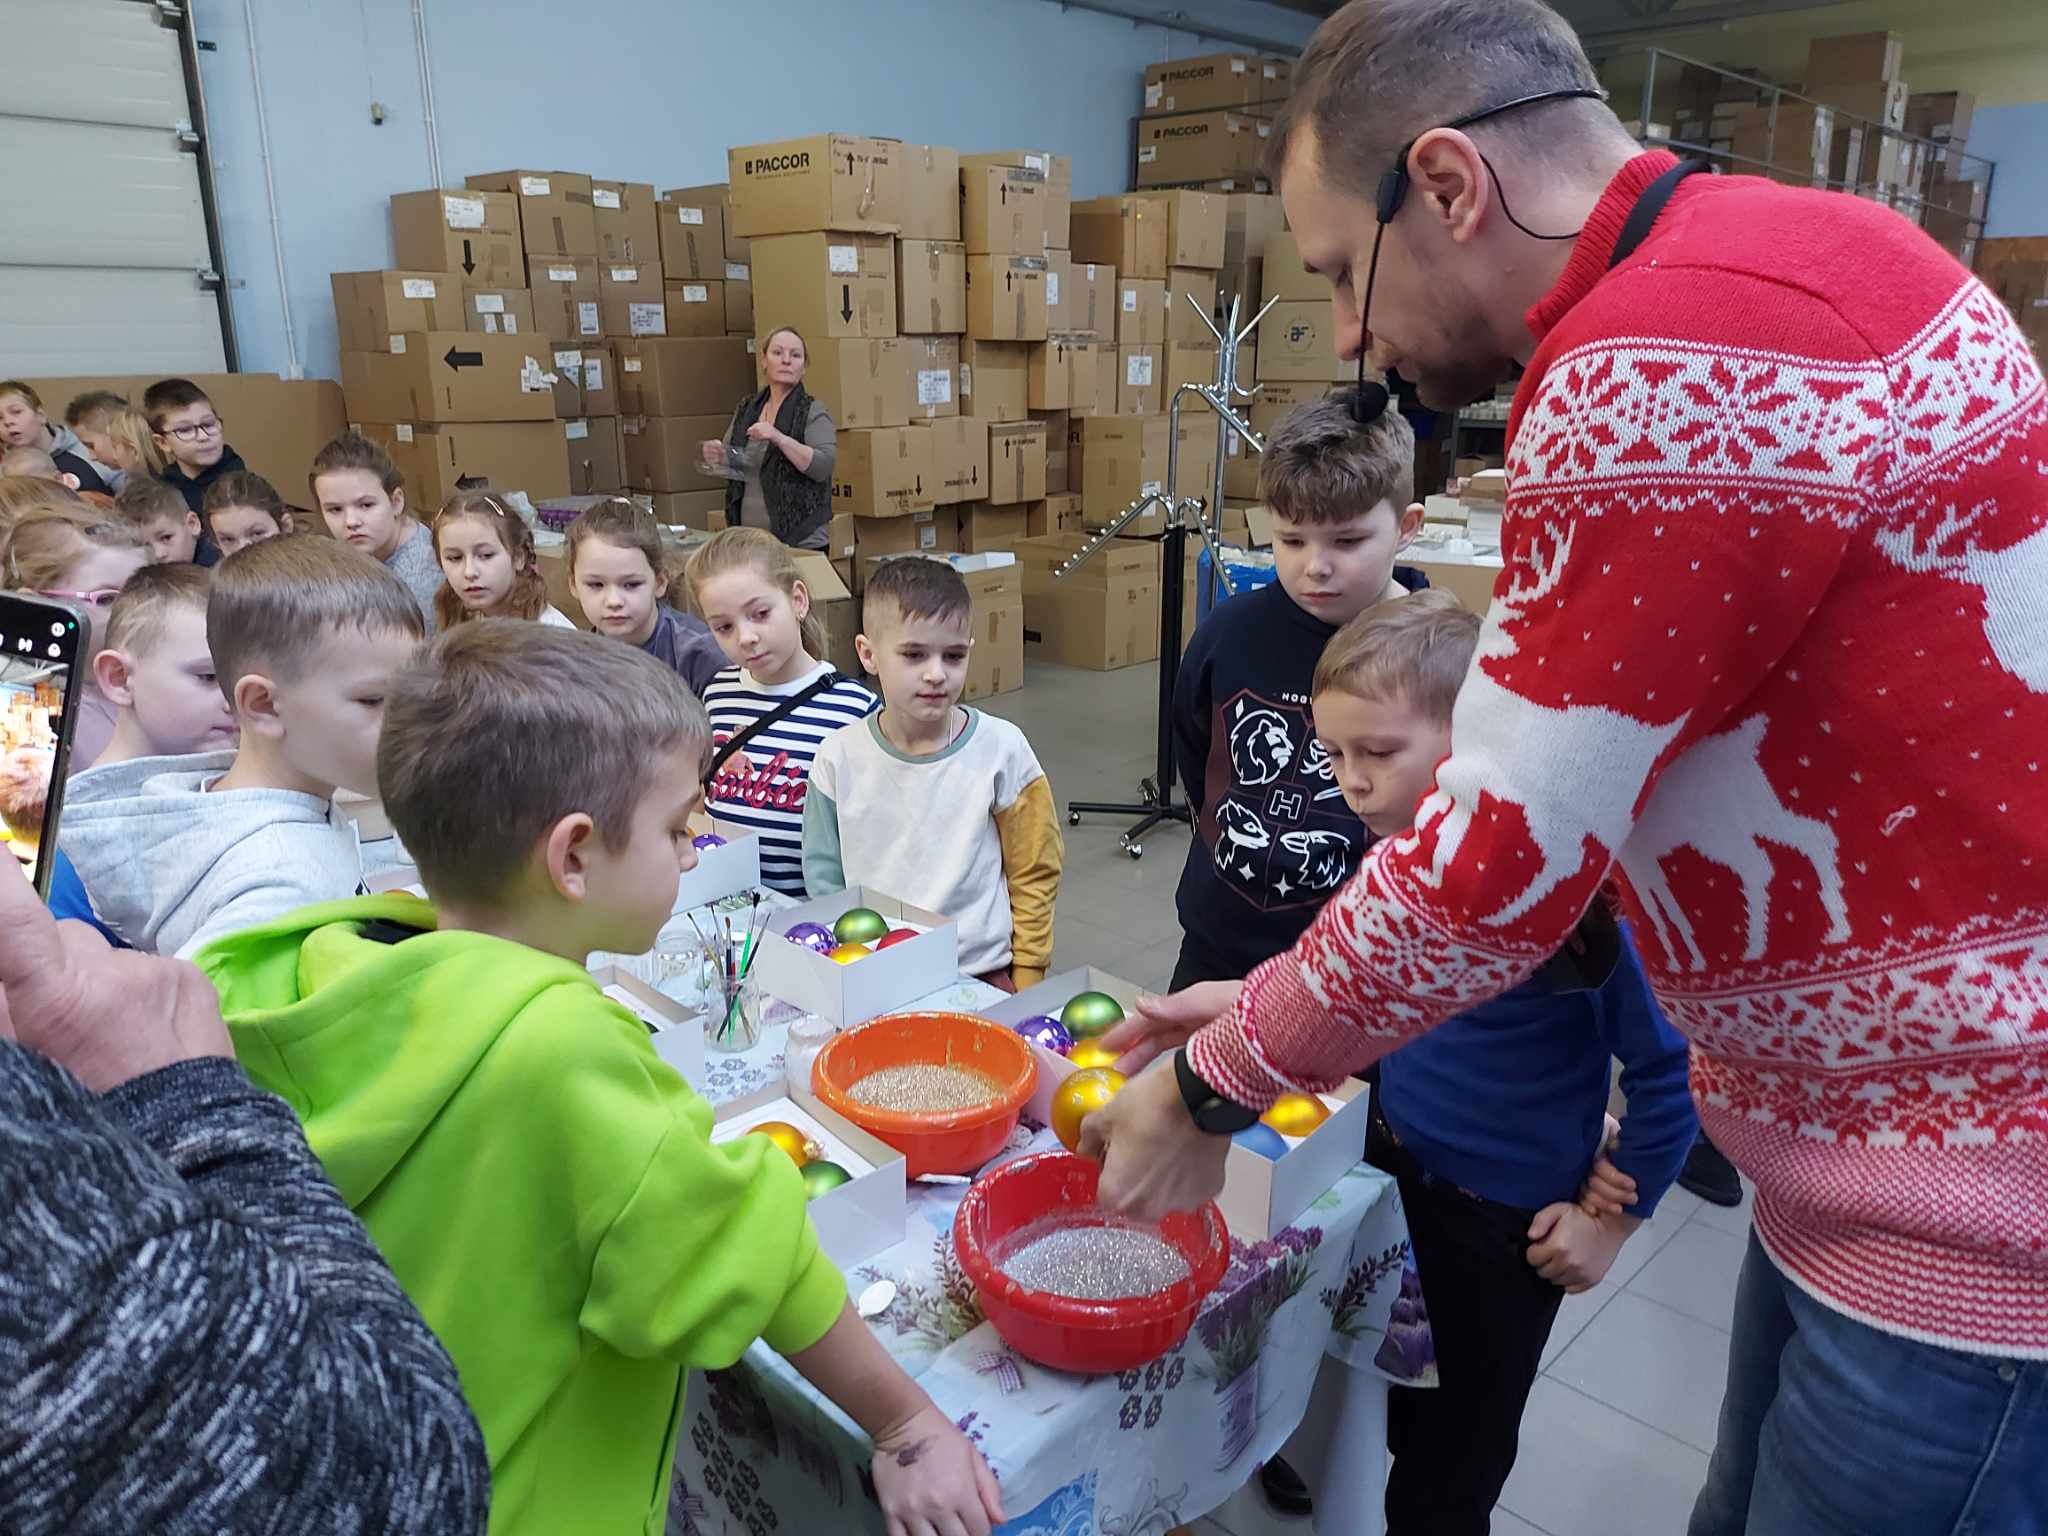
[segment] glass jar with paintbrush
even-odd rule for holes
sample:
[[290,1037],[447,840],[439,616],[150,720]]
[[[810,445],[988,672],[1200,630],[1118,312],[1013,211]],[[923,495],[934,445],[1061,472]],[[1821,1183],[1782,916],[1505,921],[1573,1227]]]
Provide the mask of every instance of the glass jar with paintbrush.
[[729,913],[713,911],[687,913],[701,947],[701,994],[704,1000],[706,1048],[724,1054],[741,1054],[760,1044],[764,1002],[752,972],[768,918],[757,897],[745,910]]

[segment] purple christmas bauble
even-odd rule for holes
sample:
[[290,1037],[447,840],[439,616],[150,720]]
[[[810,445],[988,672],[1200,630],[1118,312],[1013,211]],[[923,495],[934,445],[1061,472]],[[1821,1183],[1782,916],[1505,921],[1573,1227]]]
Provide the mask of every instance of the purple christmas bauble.
[[1014,1032],[1031,1044],[1065,1057],[1071,1051],[1075,1043],[1072,1035],[1059,1020],[1047,1015],[1039,1015],[1024,1020],[1013,1026]]
[[828,954],[838,943],[829,927],[815,922],[801,922],[791,926],[784,934],[787,939],[822,954]]
[[721,847],[726,845],[727,840],[717,833],[706,833],[697,835],[692,838],[692,847],[701,851]]

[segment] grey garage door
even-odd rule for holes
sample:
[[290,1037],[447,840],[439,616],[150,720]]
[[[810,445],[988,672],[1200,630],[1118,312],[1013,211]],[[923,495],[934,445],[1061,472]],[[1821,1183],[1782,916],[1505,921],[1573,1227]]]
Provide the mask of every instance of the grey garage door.
[[200,179],[202,154],[188,97],[180,8],[137,0],[0,0],[0,51],[9,60],[0,94],[0,164],[7,167],[0,227],[0,376],[223,371],[228,366]]

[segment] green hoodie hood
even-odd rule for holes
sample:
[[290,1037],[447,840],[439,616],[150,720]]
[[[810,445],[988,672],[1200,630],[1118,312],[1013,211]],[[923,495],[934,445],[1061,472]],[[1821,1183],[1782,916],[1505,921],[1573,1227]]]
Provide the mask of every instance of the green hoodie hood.
[[709,1144],[712,1111],[654,1051],[647,1029],[577,964],[486,934],[437,930],[431,905],[402,892],[313,906],[207,946],[196,960],[218,987],[238,1057],[253,1080],[291,1104],[324,1166],[454,1360],[493,1461],[492,1533],[662,1530],[685,1368],[729,1366],[758,1336],[786,1354],[815,1344],[846,1306],[846,1282],[819,1250],[795,1164],[761,1136]]
[[[238,1056],[251,1077],[286,1100],[314,1138],[327,1173],[353,1209],[361,1206],[401,1162],[516,1018],[551,989],[568,986],[603,996],[582,966],[511,943],[468,932],[438,933],[433,906],[415,896],[400,892],[310,906],[207,947],[196,959],[220,992]],[[363,936],[363,925],[380,919],[419,932],[398,945]]]

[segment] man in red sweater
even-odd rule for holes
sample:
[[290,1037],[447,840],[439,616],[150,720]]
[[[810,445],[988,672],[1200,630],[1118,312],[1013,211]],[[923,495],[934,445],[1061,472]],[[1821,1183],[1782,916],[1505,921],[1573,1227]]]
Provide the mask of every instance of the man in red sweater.
[[1426,404],[1453,407],[1523,364],[1509,429],[1503,571],[1454,720],[1452,750],[1409,835],[1383,842],[1297,945],[1230,992],[1196,988],[1131,1030],[1154,1050],[1187,1040],[1087,1123],[1106,1199],[1140,1213],[1193,1204],[1220,1188],[1229,1126],[1289,1087],[1326,1088],[1435,1024],[1519,982],[1559,946],[1604,881],[1617,877],[1659,1002],[1689,1041],[1703,1125],[1758,1187],[1717,1449],[1694,1536],[2048,1531],[2048,846],[2048,393],[2018,326],[1979,282],[1897,213],[1868,201],[1743,176],[1671,178],[1672,156],[1640,153],[1600,100],[1576,37],[1540,0],[1355,0],[1317,32],[1272,137],[1303,262],[1332,282],[1336,334],[1417,383]]

